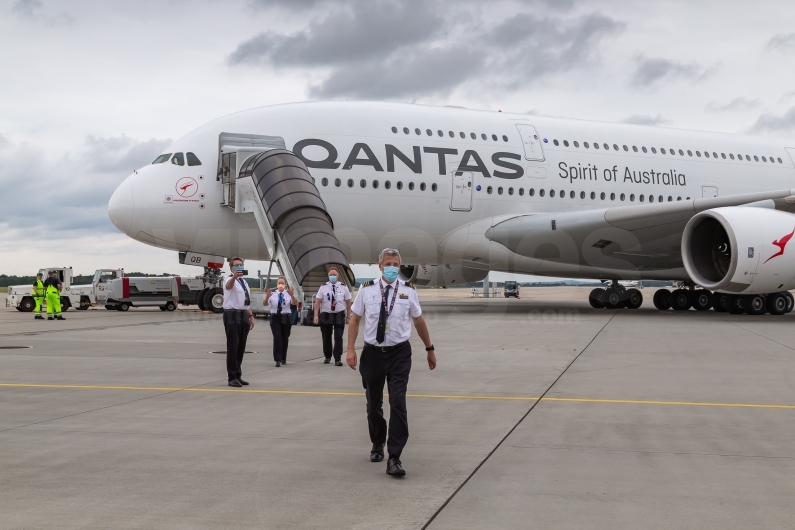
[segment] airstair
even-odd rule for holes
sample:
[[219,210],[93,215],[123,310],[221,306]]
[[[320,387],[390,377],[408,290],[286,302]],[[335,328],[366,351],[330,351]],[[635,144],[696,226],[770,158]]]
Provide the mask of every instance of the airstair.
[[224,185],[224,204],[240,214],[253,213],[272,261],[276,263],[290,286],[294,287],[296,298],[309,307],[318,288],[327,281],[327,271],[334,266],[339,272],[339,279],[352,290],[355,277],[334,233],[333,221],[306,166],[300,158],[284,148],[284,141],[278,137],[221,133],[218,178]]

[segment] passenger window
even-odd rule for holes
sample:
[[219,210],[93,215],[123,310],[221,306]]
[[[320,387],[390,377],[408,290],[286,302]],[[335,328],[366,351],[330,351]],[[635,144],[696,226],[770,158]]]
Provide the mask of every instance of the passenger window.
[[443,137],[443,131],[439,130],[438,129],[437,134],[439,137]]
[[745,155],[747,161],[751,161],[751,159],[749,155]]
[[649,197],[649,202],[652,203],[654,202],[654,197],[655,196],[651,195]]
[[651,150],[653,154],[656,154],[657,152],[655,147],[652,147]]
[[559,143],[557,139],[555,139],[554,138],[553,143],[555,146],[559,146]]
[[564,199],[566,196],[565,192],[564,190],[560,190],[560,198]]
[[620,199],[620,201],[625,201],[625,194],[623,193],[621,193],[619,197]]
[[385,189],[391,189],[391,183],[388,179],[384,184]]
[[152,163],[153,165],[156,164],[164,163],[165,162],[171,157],[172,153],[168,153],[166,154],[162,154],[155,159]]
[[668,202],[672,202],[673,200],[672,196],[668,196]]
[[630,202],[634,202],[635,199],[635,195],[634,194],[630,194]]
[[595,192],[591,192],[590,196],[591,200],[595,200],[596,194],[595,196]]
[[448,133],[449,137],[454,138],[455,136],[453,131],[449,131]]
[[627,145],[623,145],[623,150],[626,152],[628,152],[628,147]]
[[644,202],[644,196],[642,193],[639,197],[640,202]]
[[414,189],[414,184],[413,182],[409,182],[408,187],[410,191],[413,191]]
[[645,147],[640,148],[642,149],[643,153],[647,153],[647,148]]
[[678,196],[677,199],[677,201],[681,201],[682,200],[681,196]]
[[539,195],[540,197],[544,197],[545,195],[545,191],[544,189],[540,189],[539,191]]
[[324,187],[328,185],[328,178],[325,178],[325,177],[321,179],[321,183]]
[[523,196],[524,194],[524,190],[523,188],[519,188],[518,191],[519,196]]
[[589,143],[587,142],[583,142],[583,146],[587,149],[589,148]]
[[354,183],[353,179],[348,179],[347,184],[349,188],[352,188],[354,185]]
[[403,185],[402,181],[398,181],[396,186],[398,190],[402,190],[403,186]]
[[494,141],[498,141],[498,139],[496,135],[494,134],[492,134],[492,140]]
[[564,140],[563,143],[564,146],[568,147],[569,145],[568,141],[566,140]]
[[397,127],[393,126],[391,129],[393,133],[397,133],[398,131]]
[[610,196],[610,200],[613,201],[615,200],[615,193],[611,193]]
[[735,159],[734,155],[730,153],[729,156],[731,160],[734,160]]
[[432,136],[433,134],[433,133],[430,129],[426,129],[426,132],[427,136]]
[[721,153],[721,158],[726,159],[726,157],[725,153]]
[[766,158],[767,157],[763,156],[761,157],[763,162],[767,162]]
[[419,128],[415,128],[415,134],[417,135],[421,135],[421,130]]
[[172,164],[182,166],[184,165],[184,157],[182,153],[175,153],[172,158],[171,161]]
[[473,133],[470,133],[471,140],[472,138],[473,140],[477,139],[477,138],[476,134],[472,132]]
[[600,195],[600,199],[603,200],[605,200],[605,196],[606,198],[605,192],[602,192]]
[[481,133],[481,136],[482,140],[486,141],[487,139],[487,135],[483,133]]
[[462,139],[465,139],[466,137],[465,133],[464,132],[460,132],[459,134]]
[[752,158],[754,158],[754,161],[758,162],[759,160],[757,156],[756,155]]
[[530,188],[528,191],[528,196],[533,197],[535,195],[535,191],[534,188]]
[[335,185],[336,187],[340,187],[341,185],[341,179],[337,178],[336,180],[335,178]]
[[666,150],[663,148],[660,149],[660,150],[662,154],[666,154]]
[[691,156],[692,158],[692,152],[689,150],[687,150],[688,156]]
[[433,183],[431,187],[431,190],[434,192],[436,192],[438,188],[437,184],[435,183]]
[[632,146],[633,152],[638,152],[638,148],[636,146]]
[[508,193],[511,197],[514,193],[514,188],[510,187],[509,186]]
[[778,163],[781,164],[783,163],[781,158],[779,158],[781,157],[777,158]]
[[426,189],[426,185],[424,182],[420,184],[420,189],[421,191],[425,191]]
[[679,151],[678,151],[680,156],[684,156],[684,154],[683,150],[679,149]]
[[493,189],[492,186],[488,186],[487,189],[487,194],[492,194]]
[[707,158],[711,157],[710,156],[709,152],[705,151],[704,156]]
[[609,150],[610,148],[608,144],[604,143],[603,146],[605,150]]
[[552,199],[553,198],[555,197],[555,193],[556,193],[554,189],[552,189],[553,190],[550,190],[549,195]]
[[502,138],[504,142],[508,142],[508,137],[505,135],[503,135]]
[[599,149],[599,145],[598,143],[594,143],[594,147],[595,149]]
[[575,191],[572,190],[570,193],[570,198],[573,199],[577,196],[576,195]]
[[499,188],[498,186],[497,193],[500,195],[504,194],[503,193],[503,188],[500,186]]
[[365,188],[366,186],[366,181],[365,179],[361,179],[360,182],[360,186],[361,188]]
[[404,127],[403,130],[404,134],[409,134],[409,129],[406,127]]
[[696,151],[696,153],[697,157],[701,157],[701,155],[700,151]]
[[577,141],[573,141],[573,144],[575,148],[579,148],[579,145]]

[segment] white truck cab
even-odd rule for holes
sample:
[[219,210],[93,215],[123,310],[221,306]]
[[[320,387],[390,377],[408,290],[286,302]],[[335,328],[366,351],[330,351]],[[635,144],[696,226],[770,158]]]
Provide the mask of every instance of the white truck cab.
[[75,309],[84,310],[97,305],[104,306],[107,299],[107,283],[111,280],[124,277],[124,269],[99,269],[95,271],[91,285],[72,286],[70,290],[70,295],[78,297],[79,302]]
[[[71,267],[58,268],[59,267],[42,268],[38,271],[43,275],[42,282],[46,279],[51,271],[56,271],[62,283],[63,287],[61,294],[61,301],[62,311],[66,311],[71,307],[78,307],[80,304],[80,298],[71,295],[71,283],[73,276],[73,272]],[[6,299],[6,307],[12,307],[22,312],[32,312],[35,308],[35,301],[33,297],[33,289],[32,284],[26,285],[10,286],[8,289],[8,295]],[[46,298],[42,303],[42,311],[46,306]]]

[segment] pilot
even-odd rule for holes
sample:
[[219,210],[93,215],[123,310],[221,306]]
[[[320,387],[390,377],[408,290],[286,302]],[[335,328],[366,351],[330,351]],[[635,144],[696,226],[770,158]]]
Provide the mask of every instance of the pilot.
[[242,378],[242,362],[249,332],[255,326],[255,319],[250,307],[250,294],[248,286],[244,278],[245,272],[243,259],[235,257],[229,260],[230,274],[223,279],[223,320],[227,342],[227,358],[228,386],[238,388],[250,384]]
[[58,276],[57,271],[50,271],[48,277],[43,283],[46,295],[46,308],[48,317],[47,320],[53,320],[53,313],[56,320],[66,320],[61,314],[61,309],[60,294],[63,286],[61,281]]
[[32,288],[32,293],[35,303],[35,314],[34,319],[45,319],[41,314],[41,307],[45,294],[45,290],[44,285],[42,280],[43,276],[43,273],[39,272],[36,278],[33,283]]
[[[316,302],[314,306],[314,325],[320,325],[323,344],[324,364],[329,364],[333,354],[336,366],[343,366],[341,361],[344,326],[350,320],[351,308],[351,297],[350,292],[346,286],[338,282],[338,272],[334,267],[328,270],[329,282],[321,286],[316,296]],[[332,335],[334,342],[332,349]]]
[[[360,319],[364,318],[364,346],[362,350],[359,370],[366,393],[368,426],[372,445],[370,456],[371,462],[381,462],[384,458],[384,446],[386,442],[389,457],[386,470],[389,475],[401,477],[406,473],[399,458],[409,436],[407,418],[406,395],[411,363],[411,348],[409,341],[412,320],[419,336],[425,345],[428,365],[432,371],[436,366],[436,357],[414,286],[398,280],[400,257],[398,250],[388,248],[381,251],[379,258],[379,268],[382,272],[382,278],[362,284],[353,303],[349,329],[346,361],[352,369],[356,370],[357,358],[354,346],[358,335]],[[386,422],[383,416],[383,392],[385,381],[388,388],[390,411],[388,431]]]
[[277,281],[277,291],[272,293],[270,287],[266,291],[266,299],[270,309],[270,324],[273,337],[273,356],[276,368],[286,364],[286,357],[292,325],[292,319],[291,306],[293,302],[293,288],[288,289],[285,277],[279,277]]

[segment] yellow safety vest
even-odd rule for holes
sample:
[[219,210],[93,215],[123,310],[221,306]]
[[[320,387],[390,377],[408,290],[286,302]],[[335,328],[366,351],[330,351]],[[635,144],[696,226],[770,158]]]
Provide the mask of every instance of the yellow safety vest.
[[40,280],[36,279],[34,285],[35,291],[34,296],[36,297],[40,297],[44,296],[44,289],[43,282]]
[[57,293],[59,292],[56,286],[49,284],[47,287],[47,293]]

